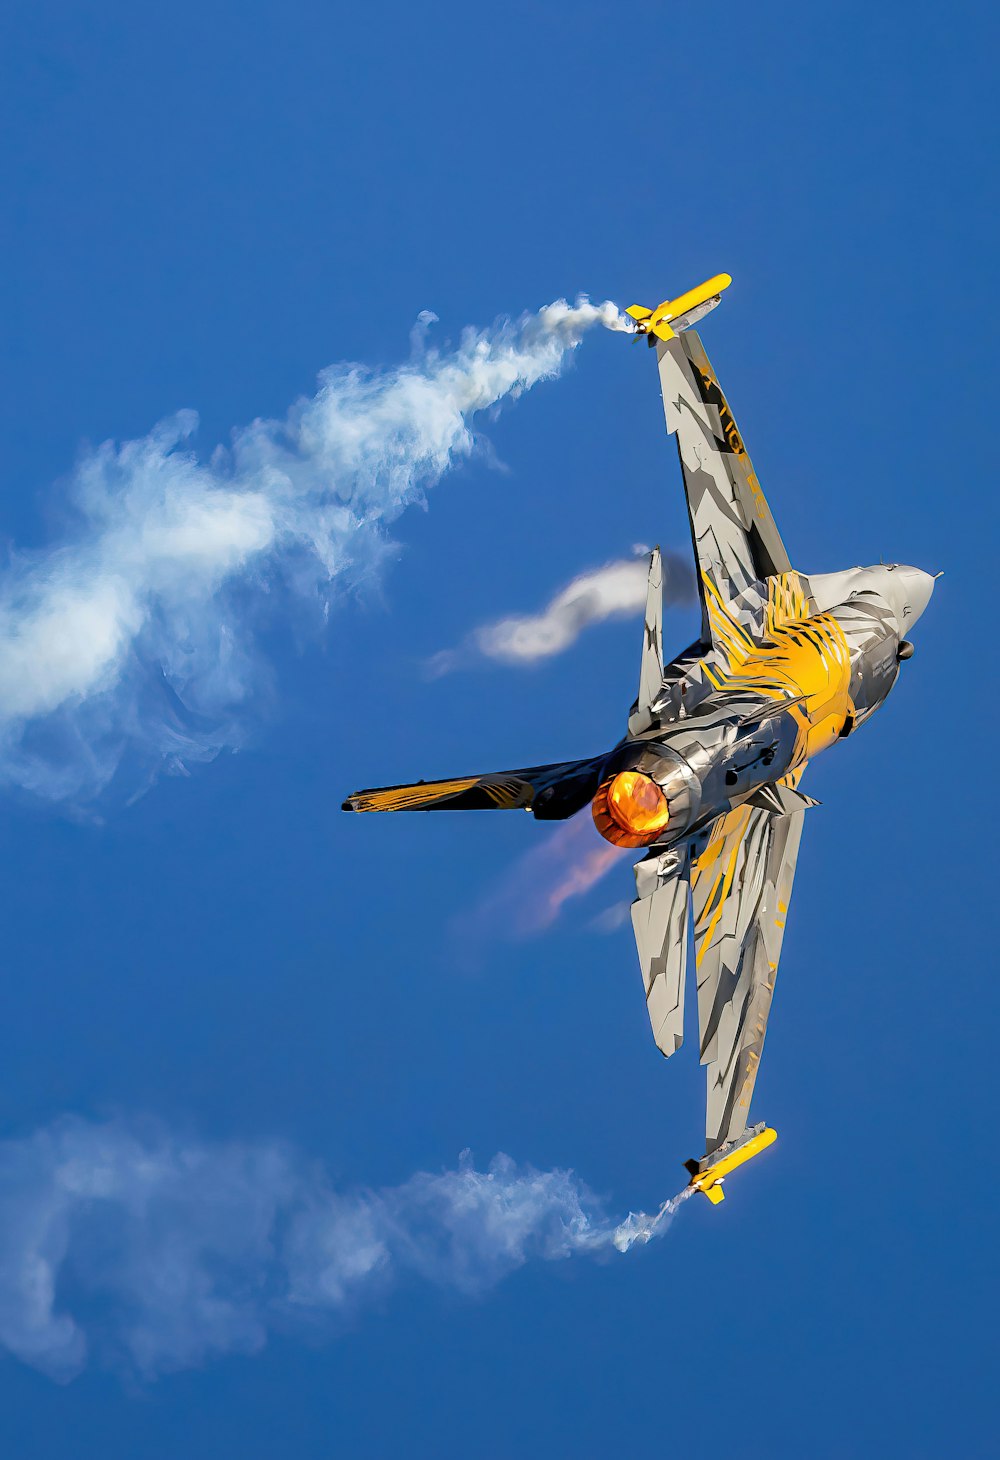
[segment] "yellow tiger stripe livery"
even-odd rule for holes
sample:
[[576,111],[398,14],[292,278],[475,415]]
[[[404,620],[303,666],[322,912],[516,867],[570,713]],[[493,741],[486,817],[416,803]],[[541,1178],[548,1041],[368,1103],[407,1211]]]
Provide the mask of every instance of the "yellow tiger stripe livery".
[[477,784],[480,778],[474,776],[457,779],[424,783],[357,793],[351,798],[353,810],[360,812],[393,811],[418,808],[459,793]]
[[752,692],[773,700],[798,700],[791,710],[801,725],[794,763],[800,764],[837,739],[853,710],[849,693],[851,672],[850,653],[841,625],[829,614],[809,614],[809,600],[797,573],[788,572],[769,579],[764,615],[766,639],[755,644],[727,609],[709,574],[702,574],[715,644],[727,667],[702,660],[701,669],[715,690]]

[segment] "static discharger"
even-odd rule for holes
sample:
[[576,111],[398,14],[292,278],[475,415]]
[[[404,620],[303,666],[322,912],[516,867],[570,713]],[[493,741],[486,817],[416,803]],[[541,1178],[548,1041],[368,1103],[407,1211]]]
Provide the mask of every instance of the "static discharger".
[[719,274],[673,300],[665,300],[653,310],[637,305],[630,306],[626,312],[636,323],[636,334],[646,335],[650,346],[654,345],[655,337],[665,341],[671,339],[697,322],[718,305],[723,291],[733,282],[729,274]]
[[710,1165],[702,1166],[692,1158],[684,1163],[691,1175],[689,1190],[700,1191],[713,1204],[720,1204],[724,1199],[722,1184],[726,1176],[777,1140],[777,1133],[762,1122],[750,1130],[744,1140],[724,1146],[712,1157]]

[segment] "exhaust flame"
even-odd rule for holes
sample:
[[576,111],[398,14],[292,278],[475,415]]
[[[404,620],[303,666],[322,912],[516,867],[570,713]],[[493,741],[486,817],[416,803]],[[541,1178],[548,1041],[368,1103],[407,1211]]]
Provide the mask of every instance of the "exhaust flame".
[[593,800],[592,811],[594,822],[601,835],[615,846],[638,847],[652,843],[666,827],[669,820],[668,801],[663,791],[653,778],[640,771],[621,771],[602,785]]

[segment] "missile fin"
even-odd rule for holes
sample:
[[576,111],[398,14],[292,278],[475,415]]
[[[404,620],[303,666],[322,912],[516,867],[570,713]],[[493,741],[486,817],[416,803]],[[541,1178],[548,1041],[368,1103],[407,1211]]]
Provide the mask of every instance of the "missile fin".
[[705,1195],[714,1206],[725,1198],[720,1183],[721,1179],[751,1159],[777,1139],[776,1131],[762,1123],[747,1131],[742,1139],[720,1149],[701,1163],[685,1162],[686,1167],[692,1174],[689,1186]]

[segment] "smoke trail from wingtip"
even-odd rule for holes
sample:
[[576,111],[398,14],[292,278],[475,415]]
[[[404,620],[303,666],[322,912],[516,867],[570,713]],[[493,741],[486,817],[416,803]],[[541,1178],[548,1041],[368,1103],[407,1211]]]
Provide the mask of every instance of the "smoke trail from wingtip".
[[393,1188],[337,1191],[321,1167],[289,1147],[271,1143],[205,1142],[119,1121],[96,1123],[70,1117],[0,1145],[0,1349],[64,1383],[94,1362],[150,1379],[228,1354],[260,1352],[272,1332],[320,1333],[344,1322],[407,1277],[475,1297],[527,1263],[623,1251],[664,1231],[678,1202],[667,1202],[651,1217],[633,1214],[616,1226],[587,1187],[570,1170],[541,1171],[499,1155],[482,1171],[465,1152],[456,1169],[417,1173]]
[[694,1188],[688,1186],[672,1198],[665,1200],[654,1214],[628,1212],[628,1216],[613,1230],[611,1241],[615,1248],[624,1254],[637,1244],[645,1244],[666,1234],[679,1208],[693,1193]]
[[385,527],[475,447],[474,417],[559,374],[567,357],[592,327],[626,328],[615,305],[558,301],[518,321],[464,334],[456,350],[428,351],[422,333],[431,321],[423,316],[410,363],[383,372],[346,364],[325,370],[314,395],[297,403],[283,420],[258,420],[234,433],[230,448],[202,461],[190,447],[198,417],[183,410],[137,441],[105,444],[82,458],[69,487],[79,527],[73,536],[40,552],[15,554],[0,580],[0,784],[19,786],[50,800],[86,800],[107,785],[126,755],[151,772],[166,762],[182,767],[237,743],[258,672],[252,629],[266,602],[285,597],[327,605],[338,584],[358,582],[385,553]]

